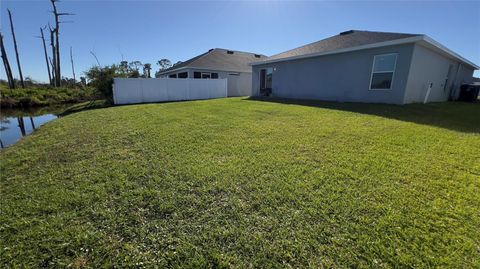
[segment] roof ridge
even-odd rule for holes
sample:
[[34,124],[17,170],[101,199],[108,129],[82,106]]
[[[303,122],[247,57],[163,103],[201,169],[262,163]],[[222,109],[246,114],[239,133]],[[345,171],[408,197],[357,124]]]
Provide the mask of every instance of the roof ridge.
[[251,52],[243,51],[231,49],[219,48],[215,48],[212,50],[218,50],[216,49],[220,50],[231,51],[241,53],[247,54],[258,55],[265,56],[267,55]]
[[416,35],[420,36],[421,35],[425,35],[423,34],[411,33],[397,32],[381,31],[362,30],[358,30],[352,29],[353,31],[360,32],[378,33],[390,34],[394,34],[411,35]]

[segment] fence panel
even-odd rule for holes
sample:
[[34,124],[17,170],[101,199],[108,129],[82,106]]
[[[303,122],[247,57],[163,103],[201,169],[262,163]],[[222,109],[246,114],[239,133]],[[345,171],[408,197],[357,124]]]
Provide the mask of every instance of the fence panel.
[[115,78],[113,88],[114,104],[125,104],[144,103],[157,102],[206,99],[221,98],[227,97],[227,79],[185,79],[163,78],[156,79],[150,78]]

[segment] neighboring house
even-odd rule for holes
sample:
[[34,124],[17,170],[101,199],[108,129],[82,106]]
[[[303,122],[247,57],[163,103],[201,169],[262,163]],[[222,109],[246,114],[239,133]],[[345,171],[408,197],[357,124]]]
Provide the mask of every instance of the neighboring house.
[[158,73],[159,77],[177,78],[212,79],[224,78],[228,79],[228,96],[245,96],[252,95],[252,69],[249,63],[266,58],[266,56],[258,54],[216,48],[209,51]]
[[350,102],[371,102],[401,104],[421,102],[438,102],[458,98],[459,88],[462,83],[471,83],[474,70],[480,67],[462,57],[425,35],[350,30],[335,36],[257,61],[251,64],[253,74],[252,83],[253,95],[269,95],[287,98],[310,99]]

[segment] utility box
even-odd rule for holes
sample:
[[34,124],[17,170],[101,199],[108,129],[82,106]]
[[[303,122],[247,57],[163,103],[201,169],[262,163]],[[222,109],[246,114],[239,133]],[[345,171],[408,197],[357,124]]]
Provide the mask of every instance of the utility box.
[[460,90],[458,101],[469,102],[474,102],[477,100],[480,89],[480,84],[475,83],[473,84],[465,84],[461,85]]

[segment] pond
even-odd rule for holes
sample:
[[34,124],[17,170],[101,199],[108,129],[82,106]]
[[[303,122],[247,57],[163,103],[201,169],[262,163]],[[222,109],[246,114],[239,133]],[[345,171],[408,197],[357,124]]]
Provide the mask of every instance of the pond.
[[28,135],[41,126],[46,123],[59,117],[59,115],[69,106],[57,106],[53,107],[32,108],[26,109],[0,109],[0,146],[2,149],[15,143],[23,137]]

